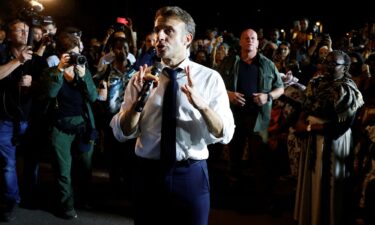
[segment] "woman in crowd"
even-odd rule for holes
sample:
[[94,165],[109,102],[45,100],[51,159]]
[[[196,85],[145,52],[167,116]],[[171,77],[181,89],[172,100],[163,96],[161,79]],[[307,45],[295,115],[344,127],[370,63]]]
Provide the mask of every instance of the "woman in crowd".
[[73,189],[71,175],[73,156],[76,156],[80,163],[76,172],[79,172],[82,195],[88,199],[91,177],[91,162],[93,150],[93,141],[95,128],[93,114],[90,106],[90,102],[94,102],[97,98],[97,91],[90,72],[86,67],[85,58],[79,54],[80,41],[75,35],[67,33],[63,33],[58,37],[57,48],[60,54],[59,65],[50,68],[46,71],[48,94],[56,108],[54,121],[52,123],[51,138],[56,169],[57,183],[59,203],[59,215],[66,219],[73,219],[78,217],[74,208]]
[[303,104],[303,109],[295,128],[298,133],[306,135],[305,152],[301,153],[301,164],[298,182],[295,210],[295,219],[297,219],[300,225],[319,225],[323,224],[327,225],[350,224],[354,221],[349,216],[354,214],[350,208],[354,206],[351,197],[352,192],[350,179],[352,175],[351,161],[352,151],[352,135],[351,128],[357,111],[364,103],[360,92],[349,74],[350,62],[350,57],[342,51],[335,50],[329,53],[324,63],[325,71],[324,75],[318,76],[312,79],[309,83],[306,90],[306,99]]

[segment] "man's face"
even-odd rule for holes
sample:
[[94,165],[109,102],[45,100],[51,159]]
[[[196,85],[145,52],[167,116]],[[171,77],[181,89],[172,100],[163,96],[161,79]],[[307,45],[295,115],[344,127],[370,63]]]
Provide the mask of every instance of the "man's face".
[[157,35],[153,33],[153,34],[148,35],[146,38],[146,42],[145,42],[147,49],[151,48],[151,47],[155,46],[157,38]]
[[26,45],[29,32],[29,26],[26,24],[22,22],[18,22],[20,23],[13,24],[10,29],[10,32],[9,37],[13,45]]
[[49,25],[45,25],[44,28],[45,32],[52,35],[56,35],[57,29],[57,27],[53,24],[47,24]]
[[187,56],[188,46],[191,42],[191,40],[185,28],[185,24],[180,20],[173,17],[166,18],[162,17],[158,17],[155,22],[155,26],[154,29],[157,34],[157,38],[156,47],[159,57],[163,58],[172,59],[172,58],[176,59],[183,59]]
[[240,45],[242,50],[251,51],[256,51],[258,47],[259,43],[257,33],[253,30],[249,29],[243,32],[242,33],[240,39]]
[[345,71],[345,62],[343,58],[344,57],[333,55],[335,54],[329,53],[324,63],[324,67],[326,71],[325,77],[326,76],[331,79],[334,79],[339,78],[343,76]]
[[123,61],[127,59],[128,51],[126,47],[123,43],[119,43],[114,47],[113,51],[115,55],[117,61]]
[[41,41],[42,37],[43,37],[43,33],[42,29],[38,27],[31,28],[33,29],[33,39],[37,42]]

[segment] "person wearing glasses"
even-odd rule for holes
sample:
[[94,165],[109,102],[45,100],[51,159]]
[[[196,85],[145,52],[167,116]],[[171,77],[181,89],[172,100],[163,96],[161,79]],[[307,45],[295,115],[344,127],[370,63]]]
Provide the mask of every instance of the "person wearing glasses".
[[361,93],[349,74],[350,58],[344,51],[335,50],[328,54],[323,64],[324,70],[323,74],[313,78],[308,84],[306,91],[306,96],[300,116],[295,127],[296,132],[305,137],[305,146],[303,146],[300,158],[302,166],[299,173],[294,216],[299,225],[306,224],[316,225],[323,224],[335,225],[342,224],[354,224],[352,219],[353,211],[350,207],[354,205],[351,199],[353,195],[352,186],[350,180],[352,174],[350,157],[353,150],[351,127],[355,118],[357,111],[364,103]]
[[[14,209],[19,204],[21,200],[16,168],[16,152],[23,142],[26,130],[29,125],[32,109],[35,100],[33,97],[36,92],[38,82],[43,69],[47,66],[41,57],[32,52],[31,46],[27,46],[27,41],[29,33],[29,27],[25,21],[17,19],[8,24],[7,37],[8,41],[4,49],[0,51],[0,168],[1,172],[0,183],[0,221],[9,221],[15,219]],[[31,151],[30,147],[26,145],[27,151]]]

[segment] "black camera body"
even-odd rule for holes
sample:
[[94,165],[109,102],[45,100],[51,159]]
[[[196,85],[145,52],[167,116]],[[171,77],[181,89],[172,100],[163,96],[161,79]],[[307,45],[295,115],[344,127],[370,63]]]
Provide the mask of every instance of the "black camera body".
[[70,61],[69,59],[69,64],[74,65],[81,65],[81,66],[86,64],[87,60],[87,59],[84,55],[78,54],[80,53],[71,52],[70,54],[69,52]]
[[[23,20],[30,26],[40,26],[46,23],[53,23],[52,17],[48,16],[44,16],[40,14],[44,9],[43,5],[37,1],[33,0],[29,0],[25,1],[24,5],[20,10],[18,13],[18,17],[22,20]],[[32,45],[33,41],[33,36],[31,28],[27,39],[27,44],[28,46]]]
[[112,25],[111,24],[110,29],[112,29],[116,32],[121,31],[125,32],[125,25],[124,25],[120,23],[117,23]]
[[45,23],[51,23],[53,22],[52,17],[48,16],[44,16],[40,13],[44,10],[44,6],[40,3],[36,1],[30,1],[25,1],[24,5],[18,13],[18,16],[22,19],[30,23],[30,25],[37,26],[43,25]]
[[54,37],[54,35],[50,33],[46,34],[42,37],[42,42],[46,44],[47,45],[52,43],[55,42]]

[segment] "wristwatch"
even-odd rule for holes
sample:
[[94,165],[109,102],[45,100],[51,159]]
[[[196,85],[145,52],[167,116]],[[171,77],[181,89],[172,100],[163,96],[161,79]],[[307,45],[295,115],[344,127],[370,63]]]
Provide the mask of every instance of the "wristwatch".
[[267,101],[272,101],[273,99],[271,94],[269,93],[267,94],[268,98]]

